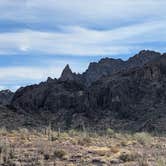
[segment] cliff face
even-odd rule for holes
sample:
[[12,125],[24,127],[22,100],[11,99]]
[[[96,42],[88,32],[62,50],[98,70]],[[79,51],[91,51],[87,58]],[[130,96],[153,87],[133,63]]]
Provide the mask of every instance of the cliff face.
[[[12,105],[18,110],[33,113],[37,113],[41,118],[47,122],[50,121],[57,127],[67,128],[74,127],[78,128],[82,125],[94,128],[104,128],[111,127],[119,129],[141,130],[158,131],[166,131],[165,123],[166,117],[166,56],[153,52],[146,52],[144,51],[127,61],[108,59],[102,59],[99,63],[91,64],[88,70],[82,75],[85,79],[89,73],[89,78],[93,77],[96,73],[96,75],[92,80],[99,78],[88,86],[83,82],[73,79],[72,74],[68,67],[66,77],[69,79],[65,79],[65,74],[63,73],[61,78],[57,80],[50,79],[46,82],[36,85],[29,86],[21,89],[16,92],[12,101]],[[112,66],[112,71],[108,69]],[[102,70],[102,76],[97,76],[101,74]],[[118,63],[118,66],[114,65]]]
[[166,131],[165,123],[164,122],[166,119],[166,109],[165,111],[166,105],[166,85],[165,87],[166,79],[166,57],[162,57],[156,61],[148,64],[141,68],[132,69],[126,72],[121,72],[113,76],[103,78],[95,83],[91,86],[90,91],[91,107],[99,112],[102,110],[103,118],[102,118],[104,122],[107,118],[111,125],[111,115],[116,119],[127,120],[128,125],[126,126],[120,125],[123,127],[131,128],[135,130],[151,130],[151,131],[155,130]]

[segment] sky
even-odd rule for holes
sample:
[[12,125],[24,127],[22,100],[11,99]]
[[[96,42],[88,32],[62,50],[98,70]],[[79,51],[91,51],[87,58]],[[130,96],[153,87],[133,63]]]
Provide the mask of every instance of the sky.
[[86,70],[90,62],[99,60],[104,57],[121,58],[125,60],[142,50],[148,49],[162,52],[165,52],[166,40],[166,12],[165,8],[166,4],[166,0],[90,0],[19,0],[0,0],[0,90],[5,89],[10,89],[14,91],[20,87],[45,81],[47,77],[58,78],[66,64],[69,64],[72,70],[77,73],[81,73]]

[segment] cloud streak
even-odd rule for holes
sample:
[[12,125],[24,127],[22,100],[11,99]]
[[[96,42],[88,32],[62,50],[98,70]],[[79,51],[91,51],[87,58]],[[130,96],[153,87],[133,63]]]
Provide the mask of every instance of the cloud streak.
[[130,51],[138,48],[141,49],[140,43],[145,42],[143,43],[154,42],[166,42],[166,31],[165,33],[166,22],[160,21],[155,21],[157,22],[152,22],[127,26],[113,29],[111,30],[102,30],[104,31],[98,30],[90,29],[79,27],[63,27],[60,32],[45,32],[39,31],[25,30],[17,32],[3,33],[0,36],[0,50],[1,50],[0,54],[8,53],[13,51],[13,55],[16,52],[36,52],[48,54],[59,55],[91,56],[100,55],[114,55],[125,54],[130,53]]
[[89,27],[104,28],[109,28],[132,22],[148,20],[165,19],[166,10],[165,12],[166,1],[162,0],[146,0],[148,1],[142,0],[137,1],[129,0],[116,0],[118,1],[110,0],[66,0],[49,0],[45,1],[37,0],[1,0],[0,5],[0,19],[6,19],[23,22],[27,24],[27,27],[31,26],[34,23],[38,24],[42,24],[43,27],[47,22],[51,27],[51,24],[55,26],[68,25]]

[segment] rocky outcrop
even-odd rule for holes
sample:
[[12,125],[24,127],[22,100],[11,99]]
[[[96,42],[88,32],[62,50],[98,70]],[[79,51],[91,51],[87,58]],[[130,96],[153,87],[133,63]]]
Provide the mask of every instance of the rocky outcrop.
[[66,65],[61,75],[60,80],[63,81],[69,81],[67,80],[73,81],[75,78],[76,76],[73,72],[72,74],[72,70],[71,70],[69,65]]
[[90,64],[88,68],[85,72],[84,74],[83,72],[83,77],[87,86],[92,85],[90,84],[100,79],[101,77],[108,76],[123,69],[125,67],[123,66],[125,62],[120,59],[104,58],[105,59],[101,59],[98,63],[90,63]]
[[[78,80],[67,65],[59,80],[49,78],[46,82],[41,83],[38,85],[34,85],[23,88],[17,91],[14,96],[12,102],[12,106],[21,111],[38,114],[40,119],[41,117],[45,122],[51,121],[55,127],[67,128],[84,126],[98,129],[110,127],[117,129],[125,129],[137,131],[141,130],[156,131],[161,131],[166,132],[165,122],[166,118],[166,114],[165,110],[166,106],[166,56],[154,52],[144,51],[125,62],[121,60],[103,59],[97,63],[92,63],[87,71],[82,75],[85,79],[89,73],[93,79],[97,78],[98,79],[88,86]],[[129,66],[126,67],[127,63]]]
[[140,51],[139,53],[132,57],[128,59],[125,63],[125,68],[130,69],[136,67],[141,67],[145,64],[151,61],[155,61],[153,60],[157,59],[162,56],[160,53],[153,51],[145,50]]
[[83,73],[83,76],[87,85],[89,85],[94,82],[98,80],[103,77],[109,76],[112,74],[118,73],[119,72],[123,70],[129,70],[133,68],[139,67],[139,68],[143,67],[143,65],[147,63],[160,57],[161,57],[161,54],[154,51],[145,50],[141,51],[137,54],[126,61],[124,61],[120,59],[105,58],[100,60],[98,63],[91,63],[85,73]]
[[124,61],[120,59],[104,58],[97,62],[90,63],[90,64],[87,70],[82,74],[78,74],[72,73],[71,69],[70,68],[68,64],[64,69],[60,78],[61,81],[72,80],[72,81],[76,81],[80,83],[84,83],[85,86],[89,86],[94,82],[98,80],[103,77],[109,76],[112,74],[114,74],[123,70],[129,70],[133,68],[139,67],[143,67],[142,66],[150,61],[154,60],[159,57],[161,56],[161,54],[154,51],[145,50],[141,51],[137,54],[126,61]]
[[14,93],[9,90],[3,90],[1,91],[0,92],[0,105],[6,105],[10,104],[11,101],[14,95]]

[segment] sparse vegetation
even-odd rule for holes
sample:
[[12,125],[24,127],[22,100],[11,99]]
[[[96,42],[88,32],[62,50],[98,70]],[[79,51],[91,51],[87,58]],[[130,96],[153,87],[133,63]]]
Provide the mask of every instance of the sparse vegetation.
[[[96,131],[95,134],[87,132],[81,132],[73,130],[68,132],[60,131],[62,132],[57,131],[49,130],[49,132],[38,131],[23,129],[13,131],[9,131],[2,129],[0,136],[0,165],[9,166],[27,166],[28,164],[34,166],[42,166],[46,165],[50,166],[55,165],[91,165],[100,164],[111,165],[115,166],[128,164],[130,166],[134,165],[145,166],[155,165],[158,166],[165,166],[166,160],[165,162],[166,154],[165,148],[166,138],[164,137],[153,137],[146,133],[137,133],[133,135],[113,132],[113,136],[98,135]],[[144,146],[145,144],[150,146]]]
[[157,160],[157,166],[166,166],[166,158],[162,157],[159,157]]
[[134,152],[124,152],[120,154],[119,159],[123,161],[124,162],[128,162],[137,160],[140,156],[138,156],[140,155]]
[[78,140],[78,144],[83,146],[87,146],[90,145],[91,141],[92,141],[90,136],[88,135],[84,135],[84,136],[79,138]]
[[144,157],[138,159],[139,166],[149,166],[147,159]]
[[152,137],[149,133],[143,132],[139,133],[134,134],[134,138],[140,143],[144,145],[147,145],[151,143],[152,141]]

